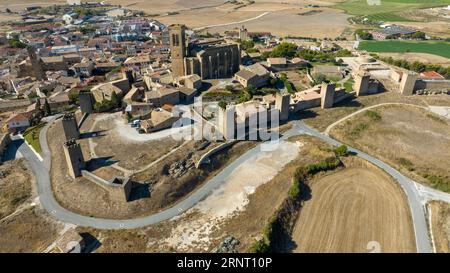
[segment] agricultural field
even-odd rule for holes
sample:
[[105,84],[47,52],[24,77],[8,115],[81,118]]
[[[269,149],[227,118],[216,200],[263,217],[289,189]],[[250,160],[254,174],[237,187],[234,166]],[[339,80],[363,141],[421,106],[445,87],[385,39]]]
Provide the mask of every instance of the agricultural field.
[[351,157],[343,160],[345,168],[313,178],[308,184],[311,190],[311,198],[305,201],[293,231],[292,238],[295,244],[294,252],[379,252],[416,252],[413,227],[409,209],[405,196],[400,187],[390,176],[374,166],[360,159]]
[[378,13],[369,15],[367,18],[373,21],[393,22],[414,22],[415,20],[403,16],[392,12],[385,12],[381,13]]
[[369,52],[396,52],[401,53],[410,52],[427,53],[436,55],[441,56],[446,58],[450,58],[450,42],[438,41],[422,41],[418,42],[412,41],[404,41],[393,40],[389,41],[362,41],[359,46],[359,50],[365,50]]
[[400,12],[438,6],[442,6],[450,4],[450,0],[382,0],[380,5],[370,4],[370,2],[366,0],[356,0],[354,1],[350,0],[336,5],[333,7],[345,10],[347,13],[355,15],[363,15],[382,14],[386,17],[395,16],[394,12]]
[[450,172],[448,167],[450,144],[450,132],[449,121],[422,108],[404,105],[398,106],[384,106],[365,111],[339,124],[331,130],[330,135],[341,141],[375,156],[379,158],[408,176],[417,181],[442,191],[450,192]]

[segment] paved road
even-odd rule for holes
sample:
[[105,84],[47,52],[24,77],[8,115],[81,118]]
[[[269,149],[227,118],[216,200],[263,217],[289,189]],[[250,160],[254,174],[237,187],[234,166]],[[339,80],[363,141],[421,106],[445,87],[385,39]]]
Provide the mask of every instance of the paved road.
[[[206,183],[200,188],[188,196],[188,197],[172,207],[146,217],[126,220],[120,220],[104,219],[84,216],[72,212],[60,206],[55,199],[52,192],[49,174],[44,163],[37,157],[30,147],[22,142],[18,148],[21,153],[28,161],[36,177],[37,183],[39,200],[43,207],[54,217],[63,222],[77,225],[97,228],[102,229],[120,229],[135,228],[149,225],[173,218],[192,207],[211,193],[216,188],[221,185],[238,166],[253,156],[261,152],[259,147],[260,145],[250,150],[229,165],[217,175]],[[289,137],[286,134],[284,138]]]
[[[119,220],[105,219],[83,216],[69,211],[60,206],[56,201],[52,192],[48,169],[44,163],[40,161],[30,148],[22,142],[18,149],[21,153],[29,162],[32,169],[36,176],[39,197],[42,205],[49,213],[62,222],[83,226],[87,226],[102,229],[120,229],[135,228],[149,225],[173,218],[190,208],[206,197],[216,188],[226,181],[230,174],[241,164],[253,156],[261,152],[261,144],[250,150],[226,167],[213,178],[183,200],[172,207],[151,215],[140,218],[125,220]],[[419,192],[415,182],[404,176],[399,172],[383,162],[367,154],[352,148],[348,148],[352,152],[364,159],[383,169],[397,180],[406,193],[411,210],[418,252],[430,252],[432,251],[425,218],[425,212]],[[315,136],[332,145],[340,145],[341,143],[308,127],[304,124],[300,122],[296,122],[292,128],[283,134],[282,140],[294,135],[305,134]]]

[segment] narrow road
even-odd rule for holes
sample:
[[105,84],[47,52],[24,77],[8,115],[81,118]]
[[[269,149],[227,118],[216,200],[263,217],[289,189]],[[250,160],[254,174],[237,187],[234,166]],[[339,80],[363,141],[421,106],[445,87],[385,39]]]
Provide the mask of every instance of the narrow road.
[[[256,154],[263,152],[261,148],[262,143],[248,151],[226,167],[214,177],[192,193],[186,198],[175,205],[160,212],[147,216],[141,218],[122,220],[105,219],[85,216],[74,213],[60,206],[55,199],[51,188],[51,184],[48,170],[45,164],[41,162],[28,146],[22,142],[18,149],[21,153],[29,162],[32,169],[36,176],[39,197],[42,205],[50,214],[62,222],[102,229],[126,229],[142,227],[170,219],[182,213],[196,204],[209,195],[212,191],[225,182],[232,172],[244,162]],[[402,187],[406,195],[411,211],[417,247],[417,252],[431,252],[432,250],[428,233],[424,208],[420,194],[415,182],[406,177],[396,170],[385,163],[367,154],[355,149],[348,147],[351,152],[381,168],[397,180]],[[281,141],[295,135],[307,134],[318,138],[332,145],[341,145],[341,143],[324,134],[320,133],[300,122],[295,122],[293,127],[282,135]]]

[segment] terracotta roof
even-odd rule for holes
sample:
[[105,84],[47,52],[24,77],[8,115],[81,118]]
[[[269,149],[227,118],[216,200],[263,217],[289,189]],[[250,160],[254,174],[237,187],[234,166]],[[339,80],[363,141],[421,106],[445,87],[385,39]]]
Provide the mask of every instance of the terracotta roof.
[[445,79],[442,75],[435,71],[427,71],[420,73],[420,76],[423,78],[440,79]]
[[22,113],[13,114],[6,122],[8,123],[12,121],[14,122],[26,120],[30,120],[32,115],[31,113],[25,112],[20,112]]

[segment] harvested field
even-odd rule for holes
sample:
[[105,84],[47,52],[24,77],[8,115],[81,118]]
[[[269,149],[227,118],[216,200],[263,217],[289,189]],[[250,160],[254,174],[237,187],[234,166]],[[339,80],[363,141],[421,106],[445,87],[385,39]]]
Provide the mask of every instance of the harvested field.
[[429,211],[431,215],[431,232],[433,237],[435,249],[437,253],[450,253],[450,204],[440,201],[432,201],[428,203]]
[[45,216],[45,212],[41,211],[36,208],[29,208],[19,214],[0,223],[0,244],[0,252],[16,253],[21,252],[42,252],[57,238],[58,232],[61,227],[52,220]]
[[0,175],[0,219],[12,213],[27,201],[32,196],[32,187],[33,179],[30,171],[25,164],[24,159],[19,159],[17,160],[8,161],[0,165]]
[[293,232],[292,238],[296,245],[294,252],[364,252],[377,251],[377,242],[381,252],[416,252],[413,227],[409,208],[402,190],[390,176],[373,166],[357,158],[344,159],[346,168],[317,177],[308,183],[311,190],[311,199],[305,202],[302,208]]
[[[281,36],[296,36],[320,38],[334,38],[339,36],[344,32],[345,28],[349,25],[347,19],[349,16],[341,11],[335,9],[325,8],[321,8],[319,12],[305,14],[301,14],[312,10],[310,9],[296,7],[291,7],[281,10],[267,10],[268,14],[260,18],[243,23],[229,24],[225,26],[208,28],[207,31],[212,33],[217,32],[222,33],[228,30],[232,30],[244,24],[249,31],[258,32],[270,32],[274,35]],[[233,20],[229,20],[225,23],[233,22]],[[261,15],[260,11],[257,15]],[[211,24],[204,24],[203,26]],[[303,27],[298,27],[300,25]]]
[[450,192],[450,172],[448,165],[450,158],[450,128],[448,120],[426,110],[410,106],[385,106],[361,113],[331,129],[330,135],[340,140],[379,158],[417,181],[443,191]]
[[440,56],[432,54],[424,53],[380,53],[378,54],[382,57],[391,57],[394,59],[406,60],[412,62],[417,61],[428,64],[436,64],[441,65],[445,67],[450,66],[450,59]]

